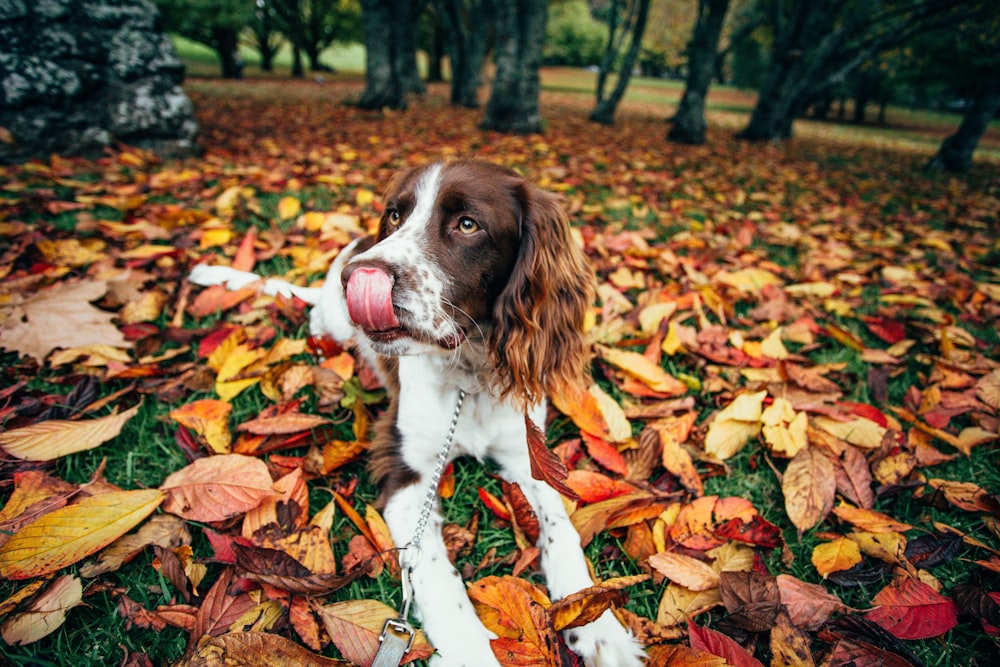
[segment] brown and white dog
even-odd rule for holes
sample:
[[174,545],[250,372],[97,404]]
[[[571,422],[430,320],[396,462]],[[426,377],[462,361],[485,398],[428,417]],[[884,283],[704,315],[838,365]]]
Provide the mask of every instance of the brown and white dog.
[[[354,342],[381,375],[392,402],[377,423],[370,468],[381,489],[384,516],[397,546],[410,543],[461,389],[466,394],[449,458],[464,455],[496,461],[504,478],[521,486],[541,524],[538,544],[550,594],[556,600],[593,584],[580,543],[557,491],[531,476],[524,414],[536,424],[545,425],[545,396],[563,383],[581,380],[588,357],[581,330],[586,309],[593,303],[593,276],[586,259],[571,236],[568,219],[554,196],[544,192],[511,170],[485,162],[460,160],[419,167],[399,175],[390,183],[377,236],[356,240],[337,257],[320,289],[295,288],[278,280],[265,281],[265,292],[293,292],[312,304],[311,333]],[[436,650],[432,665],[479,667],[499,665],[490,648],[491,633],[479,622],[459,574],[449,561],[441,533],[443,520],[435,503],[412,575],[415,603],[424,628]],[[590,667],[633,667],[641,664],[642,648],[608,611],[590,625],[565,631],[566,644]],[[223,268],[199,266],[191,276],[199,284],[227,283],[232,288],[260,277]]]

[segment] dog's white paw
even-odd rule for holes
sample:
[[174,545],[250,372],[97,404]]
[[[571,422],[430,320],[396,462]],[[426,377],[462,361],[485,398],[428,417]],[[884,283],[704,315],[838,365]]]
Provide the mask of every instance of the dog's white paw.
[[[470,615],[460,607],[460,613],[449,618],[446,623],[441,623],[442,618],[429,619],[429,614],[424,615],[424,629],[436,651],[429,661],[430,667],[500,667],[491,648],[490,640],[497,636],[485,628],[474,614]],[[470,610],[472,604],[465,603]]]
[[640,643],[620,624],[611,611],[607,611],[595,621],[585,626],[564,631],[564,637],[570,649],[582,658],[587,667],[640,667],[643,663],[644,654]]
[[437,651],[430,659],[429,663],[430,667],[500,667],[499,663],[495,657],[490,646],[489,638],[481,633],[477,635],[464,635],[455,633],[444,642],[434,643]]

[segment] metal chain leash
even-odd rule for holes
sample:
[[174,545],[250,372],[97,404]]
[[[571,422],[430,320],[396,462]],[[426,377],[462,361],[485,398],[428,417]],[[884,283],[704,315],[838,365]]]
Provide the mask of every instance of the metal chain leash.
[[370,667],[399,667],[403,657],[412,647],[416,633],[408,619],[409,611],[413,597],[411,578],[412,569],[419,559],[421,542],[437,495],[438,487],[446,467],[466,392],[460,388],[455,410],[446,435],[444,443],[438,454],[437,460],[412,538],[408,544],[401,549],[400,563],[401,567],[402,601],[399,617],[386,620],[379,638],[380,646]]

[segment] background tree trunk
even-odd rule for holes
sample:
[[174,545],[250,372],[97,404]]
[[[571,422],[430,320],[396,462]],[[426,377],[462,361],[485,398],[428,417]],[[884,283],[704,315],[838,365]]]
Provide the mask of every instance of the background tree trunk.
[[729,0],[699,0],[697,17],[688,51],[688,74],[683,95],[667,136],[668,140],[680,143],[700,145],[705,143],[707,126],[705,119],[705,104],[708,90],[717,65],[717,53],[718,43],[729,4]]
[[980,139],[994,116],[1000,111],[1000,80],[994,86],[974,98],[972,104],[967,107],[958,130],[943,141],[937,153],[926,165],[926,169],[939,169],[952,172],[964,172],[969,170],[972,164],[972,157]]
[[392,48],[395,69],[401,91],[404,96],[411,93],[423,94],[427,91],[419,74],[416,53],[417,22],[424,5],[424,0],[391,0],[391,4],[393,13],[390,27],[392,38],[395,43]]
[[542,127],[539,105],[540,80],[539,73],[547,19],[547,0],[511,0],[499,3],[497,20],[496,72],[484,119],[481,124],[482,129],[525,134],[540,132]]
[[436,5],[446,33],[451,36],[447,45],[451,67],[451,95],[450,100],[453,105],[471,108],[479,107],[478,92],[481,82],[482,67],[488,50],[489,34],[496,22],[497,0],[436,0]]
[[389,108],[402,109],[406,107],[405,97],[397,73],[393,39],[386,39],[386,26],[393,25],[393,8],[391,0],[361,0],[362,12],[362,26],[366,51],[366,86],[357,104],[360,108],[369,109]]
[[[589,117],[591,121],[607,124],[613,124],[615,111],[628,86],[645,30],[650,4],[649,0],[632,0],[626,10],[626,19],[621,28],[622,37],[617,48],[615,46],[615,37],[612,33],[609,37],[608,48],[602,63],[597,86],[597,101],[594,109]],[[604,88],[606,73],[615,61],[620,59],[620,63],[616,85],[609,96],[604,97]],[[624,57],[620,57],[620,47],[624,42],[625,35],[631,35],[630,46]],[[618,3],[614,1],[612,12],[616,12]]]
[[238,78],[237,63],[238,34],[235,29],[224,27],[217,27],[213,29],[213,37],[214,45],[220,61],[221,75],[223,78],[232,79]]

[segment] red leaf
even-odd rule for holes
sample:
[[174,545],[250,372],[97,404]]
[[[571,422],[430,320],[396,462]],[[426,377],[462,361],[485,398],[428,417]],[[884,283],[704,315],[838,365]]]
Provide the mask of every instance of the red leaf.
[[561,459],[546,446],[544,433],[532,421],[526,414],[525,420],[527,435],[527,440],[532,477],[547,483],[560,493],[570,499],[575,500],[579,499],[575,491],[566,484],[567,470]]
[[923,639],[938,636],[957,626],[957,607],[952,600],[937,593],[930,586],[915,578],[905,577],[883,588],[873,599],[873,603],[879,606],[867,614],[867,618],[901,639]]
[[755,658],[733,639],[719,632],[699,626],[689,622],[688,626],[690,645],[693,649],[707,652],[725,659],[727,664],[736,667],[763,667],[762,663]]
[[767,548],[776,548],[782,544],[782,535],[779,528],[761,516],[755,514],[749,521],[739,518],[734,518],[727,521],[714,530],[714,535],[721,538],[736,540]]
[[591,435],[585,432],[581,432],[582,439],[585,444],[590,457],[604,468],[620,475],[625,475],[627,471],[625,459],[615,446],[604,440]]
[[880,410],[871,405],[846,401],[839,401],[838,405],[844,408],[850,413],[867,419],[874,422],[883,428],[888,428],[888,421],[886,415]]
[[504,503],[494,495],[487,491],[481,487],[477,487],[477,491],[480,499],[493,514],[504,521],[511,521],[511,512]]
[[871,316],[867,316],[862,318],[868,328],[872,333],[883,341],[890,344],[894,344],[904,340],[906,336],[903,324],[897,321],[881,317]]

